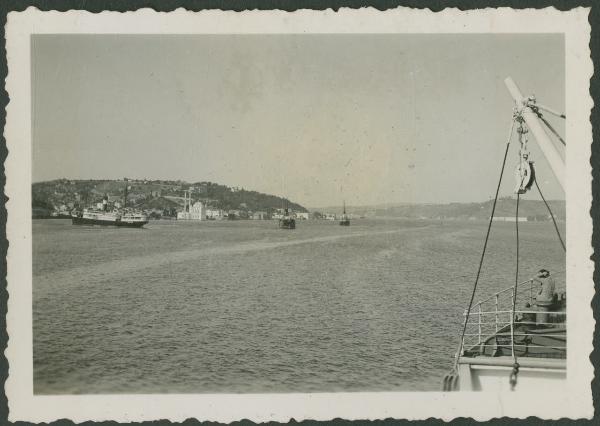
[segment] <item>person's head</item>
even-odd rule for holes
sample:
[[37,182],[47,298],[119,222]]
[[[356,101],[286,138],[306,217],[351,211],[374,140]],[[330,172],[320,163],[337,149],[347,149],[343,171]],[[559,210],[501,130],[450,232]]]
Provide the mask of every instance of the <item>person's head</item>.
[[545,278],[549,276],[550,274],[550,272],[546,269],[540,269],[537,274],[537,276],[541,278]]

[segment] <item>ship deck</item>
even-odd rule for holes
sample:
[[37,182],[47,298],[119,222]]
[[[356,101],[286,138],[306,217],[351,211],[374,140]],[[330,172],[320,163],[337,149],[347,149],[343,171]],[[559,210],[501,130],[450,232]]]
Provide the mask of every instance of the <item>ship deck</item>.
[[[508,325],[492,335],[485,338],[479,343],[464,351],[462,357],[472,358],[477,357],[496,357],[509,356],[512,358],[514,349],[514,355],[518,358],[523,358],[566,359],[566,325],[561,323],[557,324],[538,325],[534,323],[523,323],[516,322],[514,325],[514,331],[511,332],[511,326]],[[514,332],[514,347],[512,342]]]
[[[566,290],[559,291],[549,306],[536,306],[534,285],[531,280],[498,292],[488,298],[473,305],[469,312],[465,311],[465,330],[457,356],[458,382],[451,374],[444,379],[444,390],[455,390],[457,385],[462,390],[515,390],[511,387],[509,377],[517,370],[519,390],[535,390],[541,387],[552,389],[562,386],[566,377],[567,337]],[[521,311],[515,306],[525,306]]]

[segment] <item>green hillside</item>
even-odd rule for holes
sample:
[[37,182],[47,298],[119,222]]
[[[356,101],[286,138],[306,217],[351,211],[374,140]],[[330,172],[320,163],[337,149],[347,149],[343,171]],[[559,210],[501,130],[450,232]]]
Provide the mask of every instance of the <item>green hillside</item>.
[[190,183],[182,181],[142,180],[75,180],[61,179],[32,184],[32,208],[36,216],[45,216],[54,210],[80,208],[86,207],[102,201],[103,197],[108,196],[110,201],[122,203],[127,186],[127,206],[150,211],[163,211],[172,216],[182,205],[185,191],[191,191],[192,201],[201,201],[210,207],[226,211],[237,210],[250,212],[263,211],[269,213],[286,205],[293,210],[299,212],[307,212],[305,208],[299,204],[277,196],[226,186],[211,182],[202,182]]

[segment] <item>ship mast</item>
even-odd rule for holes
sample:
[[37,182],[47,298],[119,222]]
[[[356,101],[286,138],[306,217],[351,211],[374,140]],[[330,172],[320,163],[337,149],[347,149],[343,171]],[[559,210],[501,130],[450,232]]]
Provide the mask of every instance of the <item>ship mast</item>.
[[560,153],[548,136],[541,124],[538,115],[533,108],[543,109],[540,107],[535,107],[535,98],[525,98],[516,84],[511,77],[507,77],[504,82],[508,90],[516,103],[516,113],[521,116],[533,134],[542,152],[546,158],[553,172],[561,186],[564,190],[565,166],[565,162]]

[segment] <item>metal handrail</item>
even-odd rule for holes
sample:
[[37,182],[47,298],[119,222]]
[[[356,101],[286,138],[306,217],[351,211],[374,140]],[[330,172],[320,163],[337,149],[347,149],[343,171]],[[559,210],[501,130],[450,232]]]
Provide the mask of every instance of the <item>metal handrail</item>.
[[[478,302],[475,306],[478,304],[483,304],[495,299],[500,296],[513,290],[516,287],[513,285],[502,290],[496,293],[489,297]],[[529,279],[521,282],[517,286],[521,289],[516,293],[521,294],[526,292],[527,290],[531,291],[534,278]],[[530,287],[523,288],[522,286],[529,283]],[[552,276],[562,273],[560,271]]]
[[[519,321],[518,324],[525,325],[551,325],[564,324],[564,322],[559,323],[553,322],[541,322],[523,321]],[[510,321],[506,322],[499,322],[498,325],[500,325],[505,326],[510,325]],[[482,325],[495,325],[496,323],[489,322],[485,323],[482,322]],[[477,325],[479,324],[474,324]]]
[[[470,332],[463,335],[461,346],[457,356],[462,355],[466,344],[479,347],[496,346],[484,344],[487,339],[509,325],[511,333],[504,335],[514,355],[515,348],[519,348],[525,346],[536,347],[539,345],[530,343],[525,345],[515,340],[529,336],[566,338],[566,331],[550,334],[522,332],[515,327],[519,325],[541,325],[566,326],[566,311],[554,311],[546,313],[558,320],[553,322],[541,321],[529,321],[517,320],[516,315],[538,315],[541,311],[529,309],[515,309],[515,301],[524,297],[530,302],[526,307],[533,306],[535,302],[534,293],[534,279],[532,278],[502,290],[485,299],[475,303],[468,313],[466,309],[463,314],[465,330]],[[540,345],[538,346],[553,349],[567,350],[562,346],[547,346]],[[561,292],[561,286],[554,291]]]
[[[473,313],[475,312],[471,312],[470,315],[488,315],[495,314],[510,313],[514,313],[535,314],[540,313],[540,311],[536,311],[514,310],[503,310],[501,311],[484,311]],[[550,314],[555,315],[566,315],[565,311],[555,311],[551,312],[547,312]]]
[[[568,348],[565,346],[549,346],[543,345],[527,344],[523,344],[513,343],[515,344],[511,346],[518,347],[538,348],[541,347],[551,349],[555,349],[559,350]],[[497,347],[497,345],[493,344],[476,344],[477,346],[482,347]],[[510,346],[511,345],[510,341],[506,346]]]
[[[536,333],[535,335],[537,336],[544,337],[551,337],[560,336],[564,334],[566,334],[566,329],[564,333],[544,334],[540,334]],[[533,335],[530,333],[515,333],[514,336],[517,337],[524,336],[528,336]],[[479,336],[476,334],[465,334],[465,336]]]

